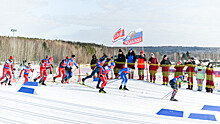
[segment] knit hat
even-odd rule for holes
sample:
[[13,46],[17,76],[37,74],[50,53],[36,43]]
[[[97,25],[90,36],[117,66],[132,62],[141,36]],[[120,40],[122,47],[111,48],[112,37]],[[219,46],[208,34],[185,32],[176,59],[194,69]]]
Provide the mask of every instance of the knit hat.
[[167,57],[167,55],[164,55],[163,58]]
[[132,46],[131,48],[128,50],[132,50]]
[[120,50],[119,48],[119,52],[122,52],[121,48]]
[[144,54],[144,50],[140,52],[140,53]]

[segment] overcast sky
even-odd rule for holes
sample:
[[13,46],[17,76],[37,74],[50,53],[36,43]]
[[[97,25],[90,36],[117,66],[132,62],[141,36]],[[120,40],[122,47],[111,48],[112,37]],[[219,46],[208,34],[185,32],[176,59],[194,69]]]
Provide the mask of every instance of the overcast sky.
[[[16,36],[20,36],[36,38],[55,39],[59,39],[72,41],[91,42],[111,46],[111,41],[114,34],[120,27],[124,27],[126,36],[131,31],[141,27],[144,32],[144,42],[136,45],[137,46],[165,46],[169,45],[178,46],[211,46],[220,47],[220,0],[61,0],[0,0],[0,35],[7,36],[12,36],[11,28],[17,29]],[[122,42],[117,42],[116,46],[122,45]]]

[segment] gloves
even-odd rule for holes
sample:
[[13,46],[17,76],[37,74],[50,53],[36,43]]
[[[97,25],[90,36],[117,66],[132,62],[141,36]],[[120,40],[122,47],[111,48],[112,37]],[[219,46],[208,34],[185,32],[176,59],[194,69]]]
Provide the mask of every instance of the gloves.
[[101,75],[100,73],[100,77],[103,77],[102,73]]
[[19,75],[19,79],[21,76],[22,75]]
[[54,67],[52,63],[51,65],[52,69]]
[[12,74],[14,74],[14,71],[12,71]]
[[76,66],[77,69],[80,67]]
[[50,71],[50,74],[52,74],[52,71]]

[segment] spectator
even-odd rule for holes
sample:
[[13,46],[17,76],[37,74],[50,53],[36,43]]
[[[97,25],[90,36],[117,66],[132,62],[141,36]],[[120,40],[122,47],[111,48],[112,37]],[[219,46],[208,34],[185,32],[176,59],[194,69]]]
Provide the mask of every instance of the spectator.
[[[133,50],[132,51],[132,46],[129,50],[128,54],[126,55],[126,59],[127,67],[132,68],[136,67],[135,66],[136,58],[136,56]],[[129,79],[133,79],[134,77],[134,71],[130,72],[132,73],[128,73],[128,77]]]
[[[181,60],[176,63],[178,64],[173,67],[176,69],[175,72],[175,77],[182,75],[183,75],[183,70],[185,66],[183,65]],[[180,89],[181,87],[181,82],[178,82],[177,84]]]
[[207,74],[206,81],[206,92],[210,92],[213,93],[214,86],[214,82],[213,77],[214,71],[213,67],[211,63],[209,63],[206,69],[206,76]]
[[118,57],[119,58],[115,59],[115,63],[116,65],[114,69],[115,78],[118,79],[118,76],[119,70],[123,69],[125,65],[125,60],[126,62],[125,56],[120,48],[119,51]]
[[146,59],[145,56],[144,51],[141,51],[139,56],[138,59],[138,64],[137,64],[139,79],[137,80],[144,80],[144,71],[146,63]]
[[158,60],[156,59],[154,53],[151,53],[150,55],[151,57],[148,62],[149,64],[149,68],[150,78],[150,82],[152,82],[152,80],[154,84],[155,83],[157,70],[159,66]]
[[200,63],[196,68],[195,66],[195,71],[197,75],[196,76],[197,83],[198,89],[197,91],[202,91],[203,83],[203,82],[205,78],[206,69],[203,63],[201,61]]
[[162,86],[163,85],[168,85],[169,79],[169,74],[171,62],[170,61],[167,57],[167,55],[165,55],[164,54],[163,59],[160,64],[162,68],[163,82]]
[[186,66],[188,66],[186,70],[186,71],[188,74],[188,80],[187,78],[188,82],[188,88],[186,89],[193,90],[193,77],[195,70],[194,71],[195,65],[194,66],[195,62],[192,60],[194,60],[193,56],[192,58],[190,58],[186,64]]
[[90,66],[93,71],[95,67],[98,61],[98,60],[95,54],[92,56],[92,59],[90,63]]

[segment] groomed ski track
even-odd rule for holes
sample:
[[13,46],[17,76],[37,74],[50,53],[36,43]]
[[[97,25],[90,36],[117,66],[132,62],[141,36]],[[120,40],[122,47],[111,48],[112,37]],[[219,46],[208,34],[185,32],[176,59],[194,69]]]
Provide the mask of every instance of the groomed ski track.
[[[183,123],[181,124],[189,123],[193,124],[198,123],[219,123],[218,121],[220,116],[219,112],[200,110],[205,105],[220,105],[220,94],[216,92],[214,94],[185,90],[185,88],[180,89],[176,97],[180,101],[176,102],[169,101],[170,96],[162,101],[162,97],[172,90],[169,86],[165,86],[149,83],[145,81],[129,80],[127,86],[130,91],[118,90],[121,80],[110,80],[105,89],[108,94],[98,93],[98,89],[90,88],[76,83],[66,84],[48,84],[48,86],[40,86],[36,88],[37,95],[16,92],[22,85],[4,86],[0,86],[0,104],[1,102],[0,111],[0,123],[6,123],[37,124],[41,123],[65,124],[63,123],[82,124],[127,124],[131,123],[146,124],[175,123]],[[184,117],[182,118],[165,116],[155,114],[162,108],[184,111]],[[217,121],[210,121],[193,119],[189,119],[188,117],[190,113],[194,113],[215,114]],[[96,82],[87,81],[86,84],[93,87],[96,87]]]

